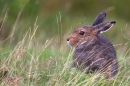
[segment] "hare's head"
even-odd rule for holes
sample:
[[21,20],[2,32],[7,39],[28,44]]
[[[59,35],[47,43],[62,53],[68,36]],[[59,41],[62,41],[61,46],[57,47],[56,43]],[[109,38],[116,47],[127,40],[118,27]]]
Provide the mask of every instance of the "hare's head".
[[76,28],[72,34],[67,38],[67,42],[70,46],[74,47],[78,45],[88,41],[95,40],[95,39],[98,37],[96,36],[101,34],[101,32],[105,32],[111,28],[115,23],[115,21],[104,22],[105,16],[106,18],[106,13],[102,12],[104,13],[101,13],[97,16],[92,25],[87,25]]

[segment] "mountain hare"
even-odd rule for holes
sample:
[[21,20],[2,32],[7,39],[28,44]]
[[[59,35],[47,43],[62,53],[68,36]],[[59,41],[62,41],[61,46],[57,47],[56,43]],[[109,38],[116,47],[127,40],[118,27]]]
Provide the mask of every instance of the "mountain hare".
[[97,16],[92,25],[88,25],[77,27],[74,31],[67,39],[67,44],[75,48],[73,58],[73,65],[71,66],[81,68],[87,72],[87,73],[91,73],[95,71],[99,71],[97,72],[104,74],[106,79],[110,79],[114,77],[116,74],[118,70],[118,64],[116,56],[116,52],[111,42],[100,33],[105,32],[111,28],[116,22],[114,21],[104,22],[105,16],[106,18],[106,13],[102,12],[104,13],[101,13]]

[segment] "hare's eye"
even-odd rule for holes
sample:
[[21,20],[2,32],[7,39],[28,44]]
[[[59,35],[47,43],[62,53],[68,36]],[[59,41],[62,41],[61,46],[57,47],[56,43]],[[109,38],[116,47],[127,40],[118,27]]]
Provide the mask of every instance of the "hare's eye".
[[86,33],[84,31],[80,31],[79,33],[80,35],[84,35]]

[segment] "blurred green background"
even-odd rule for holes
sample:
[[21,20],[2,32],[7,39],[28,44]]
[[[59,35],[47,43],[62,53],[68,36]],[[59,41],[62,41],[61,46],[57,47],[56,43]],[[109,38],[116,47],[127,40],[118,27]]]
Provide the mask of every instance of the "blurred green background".
[[[62,85],[69,86],[98,86],[130,86],[130,57],[129,59],[130,53],[130,24],[129,26],[130,20],[130,0],[0,0],[0,86],[26,86],[26,85],[31,86],[64,86]],[[98,78],[98,73],[87,75],[77,70],[71,70],[70,66],[71,66],[72,59],[73,49],[69,47],[66,43],[66,39],[73,31],[76,27],[89,24],[91,25],[95,18],[100,12],[106,12],[107,16],[105,21],[109,21],[113,20],[117,22],[111,29],[103,34],[110,40],[111,40],[116,50],[119,63],[119,71],[116,78],[111,81],[106,81],[101,77]],[[18,81],[21,85],[13,85],[12,82],[16,82]],[[6,81],[7,84],[11,83],[11,85],[6,85]],[[8,80],[4,80],[5,77]]]
[[[110,30],[106,33],[103,34],[115,43],[113,44],[127,43],[129,40],[129,32],[130,12],[130,7],[129,9],[130,4],[130,0],[97,0],[99,1],[93,0],[0,0],[0,25],[1,23],[0,40],[2,41],[9,37],[12,33],[13,35],[14,36],[10,38],[14,44],[18,42],[20,39],[21,41],[23,37],[30,27],[32,31],[33,30],[35,26],[34,26],[37,19],[38,30],[37,28],[36,37],[37,38],[43,42],[47,39],[52,38],[57,38],[61,41],[65,42],[66,41],[66,37],[74,30],[74,28],[80,25],[91,24],[97,15],[101,12],[106,12],[107,16],[106,21],[113,20],[117,22],[115,26]],[[9,43],[7,39],[6,42]]]

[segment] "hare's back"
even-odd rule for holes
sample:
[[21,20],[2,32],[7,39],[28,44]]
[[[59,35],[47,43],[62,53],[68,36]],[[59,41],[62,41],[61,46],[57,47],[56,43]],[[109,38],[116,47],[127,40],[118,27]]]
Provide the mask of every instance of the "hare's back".
[[[112,44],[111,41],[108,40],[107,38],[105,38],[103,35],[100,34],[98,37],[98,40],[97,41],[98,41],[98,47],[100,49],[99,52],[102,52],[102,54],[101,57],[106,57],[106,59],[109,59],[109,58],[116,58],[116,52]],[[100,48],[99,47],[100,47]]]

